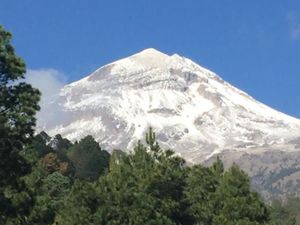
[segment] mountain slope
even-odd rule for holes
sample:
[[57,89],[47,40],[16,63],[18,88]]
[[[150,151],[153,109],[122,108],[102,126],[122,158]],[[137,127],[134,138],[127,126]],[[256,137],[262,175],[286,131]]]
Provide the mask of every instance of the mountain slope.
[[93,135],[104,147],[109,149],[114,148],[129,149],[137,140],[142,138],[146,130],[151,126],[155,129],[158,139],[162,145],[173,149],[189,161],[195,163],[201,162],[216,154],[228,150],[254,153],[258,151],[275,150],[294,151],[299,149],[300,121],[270,108],[224,81],[216,74],[177,54],[169,56],[154,49],[147,49],[136,54],[104,66],[83,79],[65,86],[61,91],[59,98],[53,104],[54,109],[58,104],[60,111],[56,113],[56,121],[47,121],[39,120],[39,128],[47,131],[52,135],[59,133],[73,141],[89,134]]

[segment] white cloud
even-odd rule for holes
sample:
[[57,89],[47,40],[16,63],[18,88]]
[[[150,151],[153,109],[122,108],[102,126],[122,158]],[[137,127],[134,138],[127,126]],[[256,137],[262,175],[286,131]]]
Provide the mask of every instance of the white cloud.
[[66,83],[67,79],[66,75],[54,69],[28,69],[25,77],[25,81],[29,83],[34,87],[39,89],[41,91],[42,95],[40,103],[41,109],[37,115],[38,121],[37,125],[39,130],[44,128],[43,127],[44,122],[48,121],[53,121],[58,120],[57,116],[60,108],[57,104],[53,104],[54,100],[58,97],[61,89]]
[[295,39],[300,39],[300,15],[297,13],[290,13],[287,15],[287,19],[289,28],[289,32],[290,38]]
[[54,69],[41,69],[35,70],[29,69],[26,74],[26,81],[36,88],[38,88],[42,93],[42,97],[41,104],[43,104],[47,102],[59,94],[60,89],[66,84],[66,76],[62,73]]

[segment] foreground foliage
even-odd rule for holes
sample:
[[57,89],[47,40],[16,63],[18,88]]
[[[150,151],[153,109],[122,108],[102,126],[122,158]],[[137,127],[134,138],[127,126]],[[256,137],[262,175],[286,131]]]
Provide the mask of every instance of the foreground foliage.
[[[105,224],[188,224],[219,225],[244,224],[248,225],[265,224],[269,221],[269,211],[256,192],[251,191],[249,177],[235,164],[225,172],[222,161],[218,159],[210,168],[199,165],[188,167],[183,159],[175,155],[173,151],[161,149],[155,139],[155,133],[150,129],[146,136],[146,146],[139,141],[131,153],[127,154],[119,150],[115,150],[110,156],[107,152],[102,150],[92,137],[88,136],[78,143],[68,145],[68,148],[62,147],[62,143],[67,143],[66,139],[56,137],[52,138],[43,133],[35,137],[31,149],[35,149],[38,156],[35,161],[32,173],[24,177],[27,188],[36,194],[35,203],[27,219],[28,224],[61,224],[66,225]],[[70,167],[69,171],[61,167]],[[94,171],[94,173],[85,172],[81,171]]]
[[11,34],[3,29],[0,24],[0,160],[0,224],[8,223],[13,224],[23,223],[26,215],[28,214],[32,204],[32,198],[20,178],[30,171],[30,166],[20,154],[24,150],[24,146],[30,142],[33,134],[33,128],[35,124],[35,113],[39,108],[38,103],[40,95],[39,91],[33,88],[28,84],[22,82],[26,70],[24,62],[17,56],[11,43]]

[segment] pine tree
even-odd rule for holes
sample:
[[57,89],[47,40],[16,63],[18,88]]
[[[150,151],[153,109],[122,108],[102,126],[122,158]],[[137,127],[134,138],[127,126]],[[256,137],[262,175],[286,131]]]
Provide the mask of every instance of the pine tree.
[[110,156],[109,153],[101,149],[99,145],[92,136],[88,136],[79,141],[80,142],[71,147],[68,151],[68,156],[70,160],[75,168],[75,177],[82,179],[89,180],[89,181],[96,180],[99,176],[101,174],[109,167],[109,160]]
[[62,209],[58,211],[55,217],[55,222],[52,224],[59,225],[91,225],[106,224],[101,222],[104,220],[93,220],[94,214],[96,209],[99,205],[103,207],[101,202],[99,201],[99,197],[96,192],[94,185],[88,182],[84,181],[76,180],[74,184],[71,189],[70,194],[64,199],[64,203],[62,205]]
[[186,179],[186,185],[185,190],[186,200],[189,206],[188,209],[188,213],[195,219],[193,224],[197,224],[208,225],[213,224],[212,222],[215,215],[216,208],[215,207],[215,193],[219,184],[219,178],[215,175],[214,171],[209,168],[198,165],[191,168]]
[[216,214],[213,221],[213,224],[220,225],[229,225],[233,224],[250,225],[255,225],[267,223],[269,219],[269,210],[263,202],[257,193],[251,190],[249,177],[235,164],[225,172],[216,191],[215,204],[215,208]]
[[217,177],[221,177],[223,175],[224,171],[224,165],[220,158],[218,156],[217,159],[213,164],[211,168],[213,172]]
[[23,219],[17,221],[20,215],[28,213],[30,198],[28,194],[22,191],[23,187],[22,182],[18,179],[27,173],[30,168],[23,157],[20,154],[26,144],[30,143],[33,133],[33,128],[36,122],[35,115],[37,110],[39,110],[38,102],[40,97],[39,91],[33,88],[28,84],[22,81],[26,70],[24,61],[17,56],[11,43],[12,35],[0,25],[0,160],[0,203],[0,224],[4,224],[13,218],[15,224],[22,223]]

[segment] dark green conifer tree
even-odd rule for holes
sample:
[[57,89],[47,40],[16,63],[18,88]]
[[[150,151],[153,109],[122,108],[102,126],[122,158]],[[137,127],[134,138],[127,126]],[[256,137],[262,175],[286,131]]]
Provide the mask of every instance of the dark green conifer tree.
[[260,197],[257,193],[251,190],[249,177],[235,164],[225,172],[216,191],[215,204],[215,210],[216,214],[213,220],[213,224],[218,225],[232,225],[236,224],[247,225],[255,225],[267,223],[269,220],[269,210]]
[[213,220],[215,216],[216,208],[215,193],[218,187],[220,181],[220,177],[215,174],[215,170],[207,167],[199,166],[201,165],[196,165],[191,168],[186,179],[186,185],[185,190],[186,200],[189,206],[187,210],[194,220],[192,224],[210,225],[213,224]]
[[72,163],[75,168],[75,177],[78,178],[88,180],[90,181],[95,180],[109,167],[109,160],[110,156],[107,151],[101,149],[99,145],[92,136],[88,136],[83,138],[79,143],[75,144],[69,149],[67,154]]
[[8,223],[20,224],[25,223],[23,215],[27,214],[30,208],[30,197],[27,193],[23,191],[23,186],[19,178],[27,173],[30,168],[23,157],[20,154],[26,144],[30,143],[33,134],[33,130],[36,121],[35,116],[36,112],[39,108],[38,104],[40,97],[39,91],[33,88],[22,80],[26,71],[24,62],[17,56],[11,43],[12,35],[0,25],[0,160],[0,224],[10,224]]

